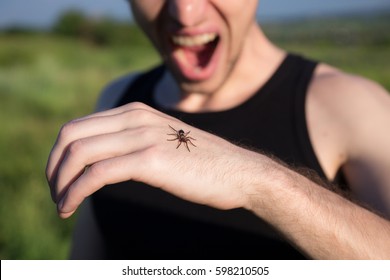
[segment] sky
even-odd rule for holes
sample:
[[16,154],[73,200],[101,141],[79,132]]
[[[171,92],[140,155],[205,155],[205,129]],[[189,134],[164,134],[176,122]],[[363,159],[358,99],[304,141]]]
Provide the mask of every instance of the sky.
[[[75,8],[82,10],[87,14],[95,16],[106,15],[112,16],[124,20],[131,20],[131,13],[125,0],[0,0],[0,29],[12,25],[28,25],[34,27],[50,27],[62,12],[68,9]],[[363,13],[368,11],[390,9],[390,0],[260,0],[258,15],[259,20],[282,20],[287,18],[312,16],[338,13],[357,12]]]

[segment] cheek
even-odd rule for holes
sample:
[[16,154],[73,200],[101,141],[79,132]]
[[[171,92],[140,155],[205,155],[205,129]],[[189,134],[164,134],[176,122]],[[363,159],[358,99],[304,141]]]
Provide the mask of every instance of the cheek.
[[248,8],[243,10],[242,8],[240,13],[235,12],[231,14],[230,30],[232,38],[232,43],[235,48],[239,48],[244,44],[246,39],[252,28],[254,23],[256,24],[256,5],[254,5],[254,1],[248,1]]
[[214,6],[227,21],[229,21],[229,18],[238,18],[242,20],[250,19],[254,19],[259,1],[257,0],[227,0],[229,1],[223,0],[211,0]]
[[159,20],[161,17],[161,13],[163,12],[165,1],[147,0],[136,0],[130,1],[132,13],[137,24],[141,28],[151,41],[154,45],[154,46],[158,48],[157,44],[158,42],[158,32]]
[[214,4],[219,13],[226,28],[226,32],[229,38],[230,43],[232,48],[237,49],[242,44],[244,39],[249,31],[250,28],[256,20],[256,15],[258,0],[232,0],[228,1],[224,0],[213,0]]
[[130,1],[132,13],[136,21],[145,31],[153,25],[156,21],[163,8],[164,4],[165,1],[147,0],[133,0],[135,1]]

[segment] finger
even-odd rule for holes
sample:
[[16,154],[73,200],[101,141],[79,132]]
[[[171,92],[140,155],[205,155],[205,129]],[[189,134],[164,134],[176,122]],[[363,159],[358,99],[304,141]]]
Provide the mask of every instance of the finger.
[[50,154],[46,170],[46,174],[50,185],[54,184],[59,164],[65,155],[65,152],[69,144],[77,140],[102,134],[112,133],[142,125],[147,123],[149,124],[154,122],[156,118],[156,114],[150,112],[142,109],[135,109],[133,110],[123,111],[115,115],[99,116],[84,119],[74,120],[64,125],[61,129],[56,142]]
[[143,103],[139,102],[132,102],[127,104],[111,109],[94,113],[84,117],[83,117],[78,120],[83,120],[96,117],[102,117],[115,115],[123,113],[128,111],[139,110],[144,110],[157,115],[162,116],[166,116],[166,115],[155,109]]
[[52,199],[57,202],[62,197],[63,193],[71,183],[72,183],[84,172],[85,168],[99,161],[107,159],[121,156],[132,153],[136,151],[141,150],[150,145],[158,137],[155,132],[157,128],[149,128],[142,127],[140,128],[121,131],[116,133],[106,134],[90,137],[77,140],[70,144],[64,157],[59,166],[55,185],[52,189]]
[[106,185],[118,183],[132,179],[136,181],[146,168],[146,166],[139,163],[147,162],[140,159],[141,151],[135,153],[119,157],[107,159],[96,163],[92,165],[70,186],[61,200],[58,204],[58,213],[62,218],[66,218],[72,215],[76,210],[85,198],[89,196],[101,188]]
[[50,153],[46,168],[46,176],[50,186],[53,187],[56,180],[56,176],[58,169],[59,165],[63,159],[66,153],[69,144],[79,139],[81,139],[94,136],[102,133],[103,126],[107,126],[106,133],[111,133],[120,130],[122,124],[116,122],[108,126],[107,127],[108,117],[98,117],[85,120],[76,120],[69,122],[62,127],[59,133],[56,141]]

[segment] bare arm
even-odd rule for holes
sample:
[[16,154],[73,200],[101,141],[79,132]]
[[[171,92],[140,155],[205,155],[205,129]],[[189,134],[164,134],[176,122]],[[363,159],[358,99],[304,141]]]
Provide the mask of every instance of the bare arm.
[[[105,185],[131,179],[144,182],[190,201],[222,209],[243,207],[252,211],[277,229],[298,248],[313,258],[329,259],[350,258],[390,258],[390,243],[382,240],[388,240],[390,236],[390,226],[388,221],[324,188],[282,165],[263,155],[243,149],[215,136],[192,127],[142,104],[133,103],[115,109],[94,114],[68,123],[62,129],[48,161],[47,176],[51,187],[53,199],[57,204],[59,215],[64,218],[73,214],[84,199]],[[189,153],[185,148],[176,150],[176,143],[166,141],[170,132],[169,126],[191,132],[197,145]]]
[[355,199],[377,211],[386,217],[390,218],[390,133],[389,125],[390,121],[390,95],[384,88],[369,80],[356,76],[346,74],[325,66],[311,88],[307,103],[307,115],[309,132],[314,148],[323,168],[330,179],[334,177],[337,171],[341,168],[346,176]]
[[319,259],[388,259],[390,255],[390,222],[355,204],[337,194],[326,189],[316,184],[302,176],[277,164],[269,168],[273,170],[271,174],[272,182],[268,185],[254,188],[249,209],[278,229],[293,244],[312,258]]

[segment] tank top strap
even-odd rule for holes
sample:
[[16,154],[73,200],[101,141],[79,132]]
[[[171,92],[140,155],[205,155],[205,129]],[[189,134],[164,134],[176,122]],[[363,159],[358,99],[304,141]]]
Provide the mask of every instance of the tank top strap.
[[[312,82],[314,73],[319,62],[313,60],[309,60],[303,57],[296,55],[290,55],[295,60],[294,64],[299,73],[295,89],[294,115],[295,119],[294,124],[297,137],[302,148],[303,153],[307,161],[314,170],[316,170],[323,179],[327,179],[327,178],[322,168],[316,155],[310,139],[307,125],[306,112],[305,107],[310,84]],[[332,182],[332,183],[336,184],[339,188],[345,191],[349,190],[348,183],[342,170],[340,168]]]
[[326,176],[315,154],[314,149],[311,143],[307,126],[306,113],[305,107],[307,94],[318,62],[314,60],[310,60],[300,55],[293,53],[289,53],[278,69],[264,87],[260,91],[261,94],[267,96],[266,101],[261,104],[262,108],[267,111],[267,114],[273,116],[273,121],[275,126],[282,126],[285,131],[291,132],[284,135],[288,137],[283,141],[290,141],[294,143],[299,150],[299,157],[297,153],[291,153],[294,158],[285,159],[293,165],[299,165],[309,166],[317,172],[322,178],[326,179]]
[[297,77],[295,88],[294,97],[294,117],[293,124],[295,133],[304,155],[305,159],[309,164],[313,168],[317,171],[322,178],[326,179],[326,176],[318,160],[311,142],[307,125],[306,112],[306,104],[307,96],[310,84],[312,81],[315,69],[318,64],[317,62],[310,60],[304,58],[299,56],[295,56],[296,69],[299,70]]

